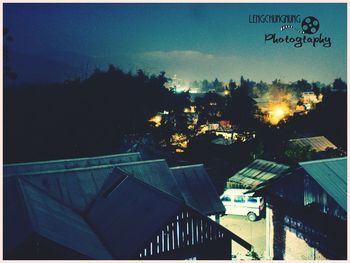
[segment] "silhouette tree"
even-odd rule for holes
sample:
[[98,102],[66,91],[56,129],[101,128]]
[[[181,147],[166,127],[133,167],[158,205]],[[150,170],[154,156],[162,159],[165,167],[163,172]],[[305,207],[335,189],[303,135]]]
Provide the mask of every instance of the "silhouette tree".
[[17,77],[17,74],[11,69],[10,62],[10,54],[9,56],[10,50],[10,45],[13,41],[14,40],[7,27],[4,27],[3,32],[3,54],[4,64],[3,70],[4,70],[3,74],[5,82],[4,84],[6,84],[8,80],[14,81]]
[[345,82],[341,80],[343,79],[340,78],[338,78],[334,80],[333,85],[333,89],[337,90],[338,91],[345,91],[347,90],[347,86]]

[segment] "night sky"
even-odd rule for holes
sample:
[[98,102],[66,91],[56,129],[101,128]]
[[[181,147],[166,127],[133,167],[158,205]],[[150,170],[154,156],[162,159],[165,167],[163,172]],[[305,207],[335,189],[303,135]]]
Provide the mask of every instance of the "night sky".
[[[263,80],[269,82],[277,78],[287,82],[303,78],[309,81],[318,81],[328,84],[338,77],[346,80],[346,4],[120,4],[4,4],[4,26],[8,27],[14,40],[11,46],[10,60],[18,76],[18,81],[58,81],[68,77],[82,77],[96,67],[105,68],[111,63],[116,65],[127,71],[141,68],[150,73],[157,73],[163,70],[170,76],[176,74],[180,78],[188,81],[217,78],[226,82],[231,78],[238,80],[241,75],[255,81]],[[328,48],[306,45],[301,48],[296,48],[289,44],[264,43],[264,33],[275,33],[280,36],[301,36],[296,30],[279,31],[282,24],[249,24],[248,17],[255,14],[300,14],[301,17],[314,16],[320,21],[320,30],[314,36],[321,34],[331,38],[332,46]],[[298,28],[301,24],[292,24]]]

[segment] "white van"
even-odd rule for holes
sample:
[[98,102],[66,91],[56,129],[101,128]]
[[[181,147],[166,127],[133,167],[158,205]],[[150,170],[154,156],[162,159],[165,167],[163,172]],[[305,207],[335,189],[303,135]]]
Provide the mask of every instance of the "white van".
[[252,197],[253,193],[243,194],[249,190],[246,189],[227,189],[220,198],[226,210],[226,214],[239,215],[246,215],[250,221],[255,221],[261,214],[264,207],[264,199],[261,197]]

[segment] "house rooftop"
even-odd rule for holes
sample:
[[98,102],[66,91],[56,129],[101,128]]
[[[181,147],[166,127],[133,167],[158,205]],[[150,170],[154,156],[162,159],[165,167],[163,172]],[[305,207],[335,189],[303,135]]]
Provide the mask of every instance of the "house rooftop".
[[296,145],[301,147],[305,147],[309,146],[311,149],[316,151],[317,152],[325,151],[327,148],[336,149],[338,148],[324,136],[317,136],[315,137],[309,137],[294,139],[289,140],[289,141],[292,145]]
[[256,187],[261,184],[272,179],[277,177],[281,175],[281,174],[289,169],[289,167],[285,165],[273,162],[260,159],[256,159],[252,163],[235,174],[230,178],[227,184],[232,186],[231,188],[235,186],[250,189]]
[[209,177],[206,170],[202,164],[198,165],[194,165],[174,167],[170,169],[173,174],[186,203],[188,205],[192,207],[202,213],[206,215],[221,214],[225,213],[225,209],[216,190]]
[[300,162],[299,164],[328,194],[347,212],[347,157],[343,157],[341,158],[335,158],[304,162]]
[[55,160],[34,162],[20,163],[8,164],[3,166],[4,177],[10,176],[21,175],[29,173],[34,173],[44,171],[54,171],[72,169],[76,169],[96,166],[116,164],[116,163],[141,161],[141,156],[139,152],[135,152],[133,153],[126,153],[110,155],[93,157],[89,157],[69,159]]

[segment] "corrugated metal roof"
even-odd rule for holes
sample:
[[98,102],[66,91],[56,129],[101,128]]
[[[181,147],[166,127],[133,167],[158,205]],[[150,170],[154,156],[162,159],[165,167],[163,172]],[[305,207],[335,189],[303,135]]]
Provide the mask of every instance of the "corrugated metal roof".
[[336,158],[319,160],[315,161],[303,162],[299,163],[299,164],[330,196],[347,212],[347,157],[342,158]]
[[63,246],[71,249],[93,259],[112,259],[112,257],[100,241],[97,236],[83,218],[72,210],[49,197],[43,192],[28,182],[24,179],[20,180],[20,185],[32,226],[38,234]]
[[148,184],[164,192],[172,195],[182,200],[184,199],[178,187],[177,183],[166,162],[163,158],[159,160],[144,161],[128,163],[118,164],[116,167],[121,170],[130,175],[131,175],[147,184]]
[[146,184],[132,176],[127,176],[104,195],[99,196],[92,206],[87,217],[89,222],[100,236],[115,258],[124,259],[131,259],[137,257],[137,253],[155,234],[160,228],[164,224],[184,205],[184,202]]
[[69,170],[47,171],[27,174],[20,178],[25,178],[38,187],[47,193],[52,197],[78,212],[84,212],[98,194],[102,186],[115,167],[115,164],[102,166],[73,169]]
[[303,147],[305,147],[310,146],[312,150],[314,150],[317,152],[324,151],[328,148],[336,149],[337,147],[332,143],[325,137],[323,136],[317,136],[315,137],[308,137],[304,138],[294,139],[289,140],[289,142],[293,145],[297,145]]
[[[24,177],[32,183],[49,194],[52,197],[78,212],[84,212],[99,193],[103,184],[113,170],[116,165],[122,162],[127,162],[131,160],[141,160],[140,153],[134,153],[130,154],[120,154],[108,156],[77,159],[61,160],[49,162],[29,163],[13,165],[7,166],[10,177],[17,176]],[[72,167],[74,166],[79,168],[69,168],[60,169],[64,167]],[[99,166],[90,166],[95,164]],[[51,170],[44,170],[46,169],[53,169]]]
[[178,185],[181,192],[185,200],[186,204],[192,207],[200,212],[205,215],[221,214],[225,212],[225,209],[216,190],[209,177],[206,170],[202,164],[198,165],[194,165],[175,167],[171,168],[172,173],[173,173]]
[[249,165],[238,172],[230,178],[228,182],[240,185],[246,188],[253,188],[258,186],[258,185],[278,176],[290,168],[286,165],[278,164],[274,162],[258,159],[254,161]]
[[[6,181],[19,183],[18,191],[13,191],[16,187],[11,183],[6,192],[12,194],[4,200],[7,208],[6,223],[10,222],[9,216],[17,216],[21,218],[15,220],[6,236],[17,233],[15,228],[22,229],[24,234],[35,232],[46,238],[89,257],[97,259],[107,259],[111,258],[128,259],[135,258],[137,253],[155,234],[172,217],[186,206],[183,196],[176,181],[165,160],[149,161],[102,165],[95,167],[90,167],[48,171],[22,172],[20,176],[5,177]],[[11,200],[13,196],[17,198],[24,196],[21,201],[22,207]],[[12,247],[16,247],[24,236],[14,238]],[[201,184],[207,183],[203,176],[199,178]],[[84,217],[79,216],[78,212],[84,212]],[[11,212],[12,207],[16,210]],[[198,172],[193,173],[198,176]],[[88,220],[88,224],[83,220]]]
[[83,158],[69,159],[58,160],[37,162],[24,163],[20,163],[4,165],[3,170],[5,176],[10,176],[19,175],[36,172],[47,171],[60,170],[80,168],[91,167],[96,166],[113,164],[127,162],[131,162],[140,161],[141,159],[140,153],[136,152],[136,153],[117,154],[113,155],[92,157]]

